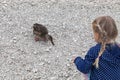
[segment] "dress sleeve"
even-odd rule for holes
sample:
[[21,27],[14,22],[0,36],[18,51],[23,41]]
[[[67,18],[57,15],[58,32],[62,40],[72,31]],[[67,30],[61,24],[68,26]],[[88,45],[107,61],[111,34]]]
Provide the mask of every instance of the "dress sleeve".
[[82,57],[77,57],[74,61],[75,64],[77,68],[80,72],[85,73],[83,74],[89,73],[90,69],[91,69],[96,58],[96,54],[95,56],[96,52],[94,49],[94,47],[90,48],[90,49],[85,57],[85,59],[80,58]]

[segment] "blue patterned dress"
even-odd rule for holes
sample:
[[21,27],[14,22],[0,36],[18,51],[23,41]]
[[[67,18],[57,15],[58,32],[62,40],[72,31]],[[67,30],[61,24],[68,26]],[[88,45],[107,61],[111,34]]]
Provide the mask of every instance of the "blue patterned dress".
[[79,71],[85,74],[90,73],[90,80],[120,80],[120,47],[116,44],[106,44],[106,48],[104,52],[100,58],[99,63],[99,68],[96,69],[94,65],[93,67],[93,64],[98,55],[99,52],[101,47],[101,44],[97,43],[99,44],[97,44],[91,48],[90,49],[87,54],[86,53],[85,59],[80,58],[82,57],[77,57],[74,61],[74,62],[76,66]]

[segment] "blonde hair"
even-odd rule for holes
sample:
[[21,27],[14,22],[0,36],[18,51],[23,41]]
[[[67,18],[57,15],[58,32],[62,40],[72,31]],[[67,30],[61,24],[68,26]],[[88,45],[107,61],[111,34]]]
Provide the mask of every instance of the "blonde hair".
[[97,66],[95,67],[98,68],[99,66],[99,58],[103,53],[105,49],[107,43],[111,41],[113,41],[114,44],[116,38],[118,34],[118,32],[115,22],[112,18],[113,17],[107,16],[102,16],[97,18],[92,22],[93,32],[94,30],[94,32],[99,34],[98,42],[101,43],[101,48],[98,54],[98,56],[95,61],[93,65]]

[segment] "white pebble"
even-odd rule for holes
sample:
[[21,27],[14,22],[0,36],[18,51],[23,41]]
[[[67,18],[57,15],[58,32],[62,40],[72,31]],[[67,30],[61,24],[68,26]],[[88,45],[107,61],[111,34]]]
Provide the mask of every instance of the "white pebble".
[[58,78],[56,77],[50,77],[50,80],[58,80]]
[[34,68],[34,69],[31,70],[35,73],[39,72],[38,71],[38,70]]

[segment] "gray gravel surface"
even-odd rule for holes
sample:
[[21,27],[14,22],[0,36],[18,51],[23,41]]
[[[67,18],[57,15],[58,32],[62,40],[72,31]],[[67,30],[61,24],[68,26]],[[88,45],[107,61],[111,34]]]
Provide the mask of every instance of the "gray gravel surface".
[[[73,55],[78,55],[82,57],[84,57],[84,56],[89,48],[95,44],[93,37],[92,29],[91,24],[94,19],[99,16],[106,15],[108,15],[114,18],[116,22],[117,26],[120,32],[120,1],[118,0],[0,0],[0,80],[84,80],[84,78],[82,74],[78,71],[77,71],[75,66],[71,63],[71,59]],[[52,46],[50,42],[44,43],[46,42],[35,42],[34,40],[34,36],[32,32],[32,25],[35,23],[40,23],[44,25],[48,28],[49,32],[53,37],[54,38],[55,46]],[[120,36],[118,36],[117,40],[119,41],[120,40]]]

